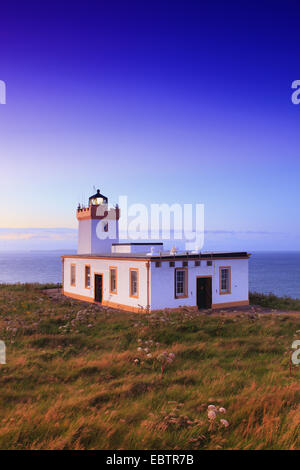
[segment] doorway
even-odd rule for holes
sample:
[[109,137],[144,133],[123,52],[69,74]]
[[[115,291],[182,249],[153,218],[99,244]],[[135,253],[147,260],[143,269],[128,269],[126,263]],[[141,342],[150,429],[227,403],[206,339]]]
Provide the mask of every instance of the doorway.
[[198,309],[200,309],[211,308],[212,304],[212,278],[210,277],[197,277],[197,303]]
[[102,303],[103,289],[103,275],[101,274],[95,274],[94,281],[94,298],[95,302],[97,302]]

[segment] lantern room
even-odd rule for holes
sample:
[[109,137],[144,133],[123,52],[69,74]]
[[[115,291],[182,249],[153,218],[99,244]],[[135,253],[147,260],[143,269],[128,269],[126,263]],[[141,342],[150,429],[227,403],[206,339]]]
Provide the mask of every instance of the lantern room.
[[100,193],[100,189],[98,189],[96,194],[95,194],[90,197],[89,198],[89,206],[96,206],[109,203],[108,202],[108,198]]

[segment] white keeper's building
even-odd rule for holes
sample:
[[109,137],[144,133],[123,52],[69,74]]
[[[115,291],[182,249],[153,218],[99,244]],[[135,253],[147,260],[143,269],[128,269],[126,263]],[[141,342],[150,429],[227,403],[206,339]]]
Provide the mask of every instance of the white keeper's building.
[[[77,255],[66,255],[62,257],[63,267],[63,291],[64,295],[74,298],[132,312],[148,312],[168,308],[174,309],[186,306],[197,308],[222,308],[248,305],[248,260],[250,255],[246,252],[219,252],[207,253],[164,251],[163,243],[119,243],[119,233],[118,224],[120,213],[118,207],[108,210],[108,200],[98,190],[96,194],[90,197],[88,208],[78,206],[77,215],[79,226]],[[107,233],[115,233],[115,238],[107,237]]]

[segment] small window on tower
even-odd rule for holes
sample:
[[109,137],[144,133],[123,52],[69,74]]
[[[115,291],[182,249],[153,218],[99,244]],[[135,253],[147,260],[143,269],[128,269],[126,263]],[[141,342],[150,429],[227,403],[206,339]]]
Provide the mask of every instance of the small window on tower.
[[188,267],[188,261],[183,261],[182,264],[183,267]]
[[174,261],[170,261],[169,263],[169,267],[175,267],[175,262]]
[[195,263],[195,267],[199,267],[201,264],[200,260],[196,260]]
[[207,266],[212,266],[212,261],[207,261]]
[[104,232],[108,232],[108,223],[105,223],[103,227]]
[[155,267],[159,268],[160,266],[161,268],[161,263],[162,262],[159,261],[155,262]]

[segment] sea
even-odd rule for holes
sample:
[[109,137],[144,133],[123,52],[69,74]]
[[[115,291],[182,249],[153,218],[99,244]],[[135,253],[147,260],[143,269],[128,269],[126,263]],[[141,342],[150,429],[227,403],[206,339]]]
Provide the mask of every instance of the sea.
[[[300,252],[255,252],[251,254],[249,265],[249,287],[251,292],[267,293],[273,293],[279,296],[288,296],[294,298],[300,299]],[[61,283],[62,279],[62,268],[61,255],[72,253],[66,250],[62,252],[58,251],[39,251],[17,252],[0,252],[0,283]]]

